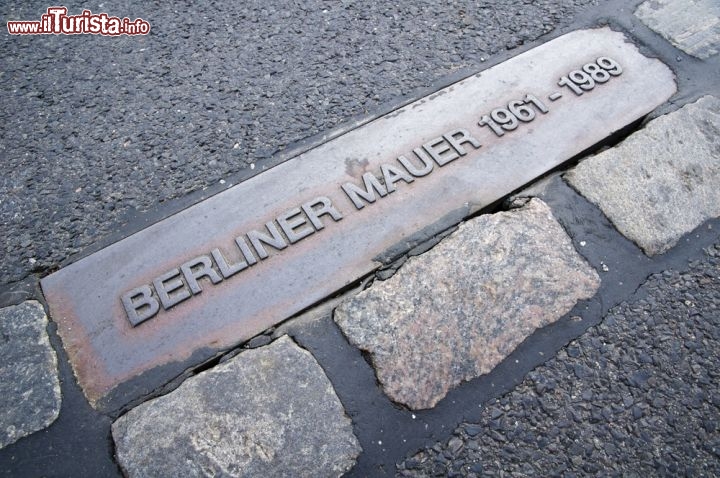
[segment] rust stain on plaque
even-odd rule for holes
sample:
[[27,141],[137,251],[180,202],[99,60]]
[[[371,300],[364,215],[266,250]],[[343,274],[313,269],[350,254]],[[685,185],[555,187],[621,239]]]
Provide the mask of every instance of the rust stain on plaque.
[[662,62],[644,57],[623,35],[605,28],[572,32],[467,79],[407,106],[403,115],[390,114],[366,124],[95,253],[43,279],[42,287],[80,384],[94,407],[105,408],[103,399],[142,373],[153,372],[148,387],[160,386],[178,373],[166,366],[206,358],[216,351],[237,345],[360,278],[378,267],[375,257],[467,205],[478,208],[496,201],[654,109],[676,91],[673,74]]

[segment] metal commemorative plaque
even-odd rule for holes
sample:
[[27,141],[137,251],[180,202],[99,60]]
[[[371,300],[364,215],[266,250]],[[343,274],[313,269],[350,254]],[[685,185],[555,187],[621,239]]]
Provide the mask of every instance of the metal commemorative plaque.
[[42,288],[81,387],[95,408],[114,408],[172,379],[188,367],[246,340],[336,292],[379,267],[378,256],[411,246],[411,238],[452,216],[459,219],[494,202],[588,148],[664,103],[677,90],[672,72],[658,60],[647,58],[622,34],[603,28],[571,32],[359,127],[88,256],[42,279]]

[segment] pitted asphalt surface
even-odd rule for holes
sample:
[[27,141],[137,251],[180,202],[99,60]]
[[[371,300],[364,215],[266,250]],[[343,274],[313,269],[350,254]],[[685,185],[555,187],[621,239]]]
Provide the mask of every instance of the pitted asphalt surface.
[[[147,37],[14,37],[0,33],[1,121],[0,235],[5,239],[0,272],[0,305],[21,300],[24,295],[2,295],[9,284],[28,278],[28,294],[40,297],[34,280],[59,267],[67,259],[135,229],[161,215],[220,190],[283,160],[283,151],[322,140],[328,131],[382,112],[462,74],[505,59],[544,34],[597,25],[623,8],[629,16],[640,1],[500,1],[436,3],[432,2],[358,5],[353,2],[255,2],[143,3],[64,3],[72,14],[85,9],[149,21],[153,32]],[[627,297],[605,320],[526,377],[519,387],[481,409],[459,413],[467,423],[451,433],[458,421],[449,401],[474,402],[491,392],[475,392],[493,380],[509,390],[523,377],[510,366],[462,390],[426,416],[436,429],[427,438],[418,436],[378,467],[369,447],[352,476],[400,473],[415,476],[500,474],[501,468],[516,475],[559,474],[594,474],[593,463],[609,474],[650,474],[711,476],[718,473],[717,374],[718,246],[708,255],[689,253],[696,261],[690,269],[678,259],[634,294],[627,286],[608,285],[613,297]],[[112,418],[91,411],[77,387],[55,332],[50,337],[59,353],[64,405],[57,423],[0,451],[0,473],[6,476],[121,476],[114,460],[109,428]],[[34,1],[0,4],[1,20],[37,20],[49,5]],[[702,66],[682,57],[680,100],[699,94],[691,88],[703,83]],[[653,38],[668,63],[676,52],[645,30],[643,39]],[[357,391],[336,385],[347,404]],[[376,439],[369,428],[356,430],[362,440]],[[626,269],[637,285],[644,268]],[[587,326],[567,325],[574,338]],[[372,388],[374,377],[366,366],[367,383]],[[633,32],[635,23],[622,26]],[[600,258],[588,258],[597,267]]]
[[[63,3],[73,15],[85,9],[133,19],[140,17],[152,24],[148,37],[50,36],[0,36],[1,89],[0,142],[3,170],[0,181],[0,234],[5,240],[0,266],[0,285],[20,280],[32,272],[54,270],[64,260],[135,220],[136,213],[204,188],[229,186],[233,173],[260,171],[275,153],[306,138],[324,133],[351,119],[376,112],[383,105],[428,88],[451,73],[462,69],[480,69],[488,56],[528,42],[572,20],[575,12],[597,0],[515,2],[510,0],[477,2],[460,0],[451,2],[262,2],[161,2]],[[2,2],[0,18],[6,20],[38,20],[50,4],[34,1]]]

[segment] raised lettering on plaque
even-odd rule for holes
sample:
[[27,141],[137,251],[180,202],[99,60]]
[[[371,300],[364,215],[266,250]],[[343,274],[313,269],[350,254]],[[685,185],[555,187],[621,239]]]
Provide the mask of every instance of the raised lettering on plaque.
[[182,371],[279,323],[376,269],[379,264],[376,258],[391,248],[396,251],[412,246],[411,236],[450,217],[462,218],[506,195],[653,110],[676,91],[673,75],[660,61],[643,57],[624,35],[605,28],[572,32],[368,123],[89,256],[45,278],[41,284],[82,389],[96,408],[115,408],[177,376]]

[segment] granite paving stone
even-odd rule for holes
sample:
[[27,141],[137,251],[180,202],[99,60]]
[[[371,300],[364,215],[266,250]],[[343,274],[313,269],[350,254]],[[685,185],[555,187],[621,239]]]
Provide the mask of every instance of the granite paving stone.
[[53,423],[60,413],[61,395],[57,367],[57,358],[55,352],[50,344],[46,329],[48,322],[42,305],[35,301],[27,301],[20,304],[0,309],[0,449]]
[[586,159],[565,175],[571,185],[602,210],[622,234],[636,243],[649,255],[665,252],[677,243],[680,238],[708,219],[720,216],[720,100],[711,96],[705,96],[696,102],[685,106],[679,110],[649,122],[646,127],[630,136],[618,146]]
[[339,306],[334,313],[335,320],[352,343],[370,354],[379,380],[390,399],[414,409],[432,408],[457,384],[489,372],[535,330],[559,319],[580,300],[592,297],[600,284],[599,276],[575,251],[567,235],[554,218],[547,205],[538,199],[532,199],[522,207],[511,211],[482,216],[462,224],[457,231],[425,254],[411,258],[387,281],[379,282]]
[[635,13],[638,18],[650,28],[660,34],[683,51],[698,58],[705,59],[717,54],[720,49],[720,3],[716,0],[648,0],[639,6]]
[[235,357],[187,380],[175,391],[140,405],[118,419],[112,426],[117,458],[127,476],[179,477],[214,476],[340,476],[353,466],[361,448],[352,431],[351,423],[326,376],[311,354],[297,346],[290,338],[284,336],[267,346],[246,351]]

